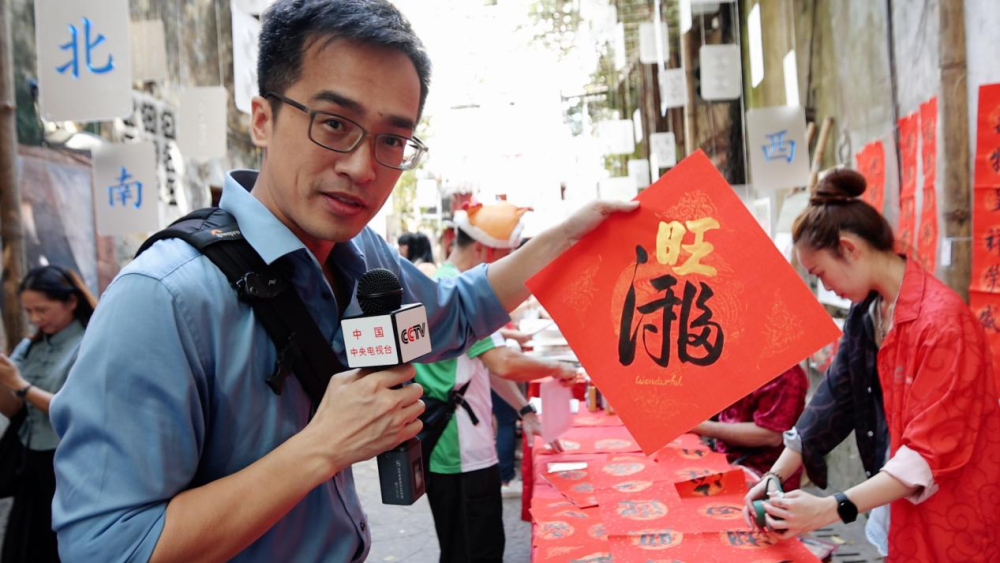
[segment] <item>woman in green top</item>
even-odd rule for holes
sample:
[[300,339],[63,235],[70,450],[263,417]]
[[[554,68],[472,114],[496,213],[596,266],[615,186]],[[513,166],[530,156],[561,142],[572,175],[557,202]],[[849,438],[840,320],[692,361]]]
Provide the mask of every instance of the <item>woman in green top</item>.
[[51,505],[55,487],[53,460],[58,439],[48,419],[49,403],[63,385],[76,358],[85,328],[97,303],[75,273],[56,266],[44,266],[30,270],[20,285],[20,298],[31,323],[37,327],[36,334],[20,342],[10,357],[0,354],[0,411],[10,419],[22,408],[27,408],[27,417],[20,428],[19,437],[27,449],[24,469],[20,476],[6,530],[1,559],[4,563],[58,561],[57,540],[51,528]]

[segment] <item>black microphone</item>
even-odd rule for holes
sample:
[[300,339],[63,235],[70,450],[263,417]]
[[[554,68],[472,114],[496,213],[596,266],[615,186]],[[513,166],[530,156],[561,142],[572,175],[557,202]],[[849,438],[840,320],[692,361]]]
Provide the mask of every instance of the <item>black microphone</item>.
[[[407,363],[432,351],[427,327],[426,310],[421,303],[402,305],[403,290],[395,273],[383,268],[377,268],[364,273],[357,285],[357,298],[363,314],[341,320],[349,367],[388,367]],[[413,438],[377,456],[382,504],[411,505],[425,493],[423,458],[419,439]]]

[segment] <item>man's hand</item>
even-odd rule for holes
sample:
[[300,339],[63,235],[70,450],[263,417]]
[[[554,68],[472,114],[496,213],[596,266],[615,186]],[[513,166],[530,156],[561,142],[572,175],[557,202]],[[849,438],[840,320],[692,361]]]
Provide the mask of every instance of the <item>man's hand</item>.
[[355,370],[337,374],[332,378],[316,414],[302,433],[310,435],[312,441],[326,456],[334,473],[355,463],[369,459],[416,436],[422,428],[422,423],[418,418],[425,408],[421,398],[423,389],[418,383],[395,389],[391,388],[413,378],[415,371],[411,365],[407,364],[379,371]]
[[564,386],[571,387],[579,381],[582,381],[582,371],[578,368],[566,363],[558,362],[559,370],[553,374],[553,377],[561,382]]
[[604,200],[596,200],[590,202],[578,210],[561,224],[557,227],[571,244],[578,241],[598,226],[606,219],[614,213],[633,211],[639,207],[639,202],[633,200],[628,202]]
[[[528,413],[522,417],[522,430],[526,436],[529,436],[532,441],[534,436],[542,437],[542,429],[540,420],[536,413]],[[555,453],[563,453],[563,447],[558,439],[548,444]]]

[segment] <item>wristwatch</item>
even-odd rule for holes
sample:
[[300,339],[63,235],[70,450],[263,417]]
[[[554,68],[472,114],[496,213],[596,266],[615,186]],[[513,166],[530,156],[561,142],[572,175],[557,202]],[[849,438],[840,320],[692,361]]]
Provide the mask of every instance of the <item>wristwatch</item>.
[[537,414],[537,410],[535,408],[531,403],[528,403],[518,411],[519,417],[524,418],[522,417],[530,413],[534,413]]
[[834,496],[837,502],[837,512],[841,519],[845,523],[851,523],[855,521],[858,515],[858,510],[855,504],[842,492],[838,492]]
[[33,385],[29,383],[28,385],[21,389],[15,390],[15,394],[18,398],[25,399],[27,394]]

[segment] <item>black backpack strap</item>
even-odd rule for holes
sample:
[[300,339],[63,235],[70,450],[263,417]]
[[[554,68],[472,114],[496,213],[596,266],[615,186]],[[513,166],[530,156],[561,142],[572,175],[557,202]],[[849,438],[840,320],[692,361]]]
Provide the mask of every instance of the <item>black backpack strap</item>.
[[451,391],[450,397],[452,404],[455,405],[455,410],[458,407],[462,407],[468,414],[473,425],[479,425],[479,420],[472,409],[468,402],[464,399],[464,395],[470,385],[471,382],[467,382],[459,388]]
[[292,284],[277,267],[268,266],[242,235],[235,219],[222,209],[209,208],[196,211],[176,221],[168,228],[155,234],[143,244],[136,257],[157,241],[169,238],[180,238],[200,251],[222,271],[237,292],[239,298],[252,306],[256,319],[265,329],[278,351],[278,357],[273,371],[266,382],[280,396],[284,381],[290,371],[296,376],[315,407],[319,405],[332,375],[345,370]]

